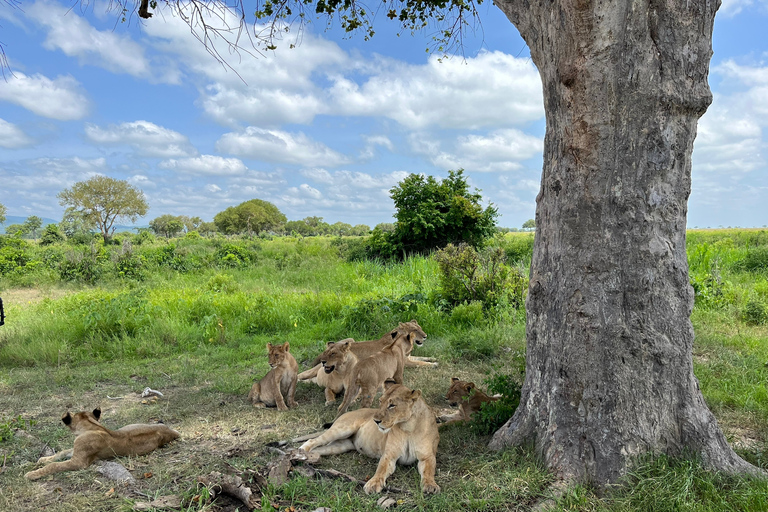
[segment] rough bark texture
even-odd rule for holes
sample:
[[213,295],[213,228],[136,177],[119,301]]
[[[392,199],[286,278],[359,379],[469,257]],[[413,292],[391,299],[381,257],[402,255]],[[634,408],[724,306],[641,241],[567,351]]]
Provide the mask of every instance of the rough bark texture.
[[609,0],[496,0],[496,4],[518,28],[542,77],[547,125],[541,190],[537,198],[536,235],[527,304],[527,370],[521,405],[512,419],[493,436],[492,449],[532,442],[548,467],[563,478],[603,485],[618,480],[634,456],[648,452],[669,454],[698,453],[712,468],[734,472],[755,470],[732,452],[705,402],[693,373],[692,356],[693,330],[689,318],[693,305],[685,248],[687,201],[690,192],[691,156],[698,120],[712,100],[707,80],[710,59],[713,23],[719,0]]

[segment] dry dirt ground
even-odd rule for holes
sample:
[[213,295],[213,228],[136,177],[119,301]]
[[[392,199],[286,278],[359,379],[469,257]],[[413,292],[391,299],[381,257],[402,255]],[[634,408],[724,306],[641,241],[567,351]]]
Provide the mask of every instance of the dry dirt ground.
[[[8,440],[0,441],[0,511],[75,511],[140,510],[141,504],[172,497],[187,510],[233,511],[243,504],[223,495],[212,502],[208,497],[209,489],[198,483],[198,478],[217,472],[251,477],[254,492],[267,492],[266,502],[282,510],[289,509],[293,502],[263,484],[270,464],[281,457],[266,444],[316,431],[335,416],[336,407],[325,407],[322,389],[315,385],[299,383],[296,396],[300,406],[283,413],[274,409],[255,409],[247,401],[247,392],[237,395],[219,392],[208,382],[193,386],[176,385],[169,375],[167,386],[152,386],[164,394],[158,400],[142,398],[141,393],[150,379],[138,367],[126,382],[97,382],[92,385],[74,382],[76,375],[71,376],[72,386],[61,376],[21,389],[0,376],[0,422],[14,428],[22,424]],[[129,424],[161,421],[181,432],[182,438],[148,455],[116,459],[136,480],[128,486],[100,474],[97,464],[83,470],[56,474],[34,482],[27,481],[22,475],[36,467],[35,462],[39,457],[72,447],[73,436],[59,419],[67,411],[91,410],[97,406],[102,408],[102,424],[113,429]],[[471,435],[468,429],[450,427],[441,434],[437,480],[444,487],[454,479],[461,480],[470,471],[462,461],[467,451],[486,452],[487,439]],[[478,367],[458,371],[443,364],[439,369],[406,369],[406,385],[422,390],[428,402],[437,409],[448,409],[444,397],[451,375],[481,383],[486,373]],[[322,469],[334,469],[364,481],[375,472],[377,461],[358,454],[344,454],[324,459],[312,466]],[[419,476],[415,467],[398,467],[388,484],[418,495]],[[335,489],[341,483],[329,482],[329,489]],[[15,369],[11,372],[31,372],[35,370]]]

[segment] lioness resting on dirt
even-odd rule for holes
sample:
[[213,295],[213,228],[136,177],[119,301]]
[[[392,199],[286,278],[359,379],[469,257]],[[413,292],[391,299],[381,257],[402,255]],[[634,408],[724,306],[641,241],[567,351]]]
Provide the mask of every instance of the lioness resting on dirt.
[[347,375],[358,362],[357,356],[352,352],[351,347],[354,343],[353,339],[349,338],[338,342],[333,342],[328,344],[328,348],[321,354],[320,361],[322,369],[312,381],[325,388],[324,392],[326,400],[325,404],[330,405],[334,403],[336,399],[336,395],[340,394],[345,388],[345,379]]
[[412,390],[402,385],[389,382],[378,409],[364,408],[349,412],[338,418],[328,430],[319,436],[304,443],[300,448],[308,452],[312,451],[321,455],[330,455],[355,450],[370,457],[380,459],[376,472],[364,486],[365,493],[381,492],[388,478],[394,471],[396,463],[408,465],[418,461],[418,469],[421,476],[421,485],[423,493],[438,493],[440,488],[434,480],[439,433],[432,410],[424,401],[419,390]]
[[451,415],[440,416],[439,419],[442,423],[438,426],[442,427],[447,424],[470,420],[472,415],[479,411],[483,403],[496,401],[499,397],[493,397],[489,396],[476,387],[475,383],[463,381],[455,377],[451,377],[451,385],[447,394],[446,398],[451,406],[459,405],[459,411]]
[[383,390],[386,380],[392,379],[399,384],[403,384],[403,372],[406,355],[412,349],[416,335],[412,333],[398,334],[392,342],[380,351],[366,358],[360,358],[347,374],[344,381],[345,396],[334,421],[347,411],[349,406],[361,395],[361,407],[366,408],[371,406],[378,391]]
[[[298,365],[294,357],[289,351],[290,346],[288,342],[281,345],[273,345],[267,342],[269,365],[271,369],[262,379],[254,383],[249,393],[248,398],[256,408],[275,407],[282,411],[287,410],[289,406],[294,407],[298,405],[294,398],[297,381]],[[285,397],[289,403],[287,407]]]
[[[120,456],[133,456],[146,454],[180,437],[178,432],[162,424],[131,424],[116,430],[110,430],[99,423],[101,412],[99,407],[90,412],[78,412],[74,416],[67,412],[62,418],[62,422],[70,428],[76,436],[72,449],[62,451],[52,456],[40,458],[37,462],[48,465],[25,474],[26,479],[34,480],[54,473],[87,468],[95,461]],[[56,462],[67,458],[71,459],[64,462]]]
[[[387,333],[377,340],[359,342],[355,342],[351,345],[352,351],[359,360],[370,356],[376,353],[385,347],[399,334],[415,333],[414,342],[416,346],[422,346],[427,336],[415,319],[408,322],[400,322],[398,327]],[[411,356],[408,351],[405,367],[437,367],[438,363],[431,358]],[[322,354],[315,360],[313,368],[300,373],[298,377],[299,381],[308,381],[317,383],[316,379],[322,368],[320,361]],[[325,350],[327,350],[334,342],[329,342]],[[350,338],[341,341],[352,340]]]

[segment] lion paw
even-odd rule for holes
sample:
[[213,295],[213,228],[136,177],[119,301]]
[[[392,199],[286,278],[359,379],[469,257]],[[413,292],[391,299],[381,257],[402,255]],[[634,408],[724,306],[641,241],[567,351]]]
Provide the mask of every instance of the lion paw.
[[298,402],[294,401],[293,401],[288,404],[290,408],[291,407],[297,407],[299,406]]
[[384,482],[374,478],[372,478],[364,485],[364,490],[366,494],[376,493],[380,493],[384,486]]
[[422,489],[423,493],[428,494],[434,494],[439,493],[441,489],[440,488],[435,482],[428,482],[430,483],[425,483],[422,485]]
[[26,479],[33,480],[39,479],[41,475],[39,475],[37,469],[36,471],[32,471],[25,474],[24,476]]

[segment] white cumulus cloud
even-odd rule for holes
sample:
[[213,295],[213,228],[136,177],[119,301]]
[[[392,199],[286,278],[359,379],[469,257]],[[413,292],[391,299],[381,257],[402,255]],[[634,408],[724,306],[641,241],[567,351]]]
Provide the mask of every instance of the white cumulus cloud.
[[291,133],[279,130],[269,130],[251,126],[247,128],[244,132],[224,134],[216,143],[216,150],[245,158],[259,159],[264,161],[309,166],[315,165],[333,167],[345,164],[350,161],[347,157],[312,139],[302,133]]
[[5,80],[0,80],[0,100],[9,102],[20,106],[40,116],[63,121],[82,119],[88,112],[90,103],[80,91],[80,85],[72,76],[60,76],[52,80],[40,74],[29,76],[17,71]]
[[13,149],[31,145],[34,141],[28,136],[17,126],[0,118],[0,146],[9,149]]
[[104,128],[91,124],[86,125],[85,132],[88,139],[97,144],[108,145],[131,145],[139,155],[151,157],[168,158],[190,156],[196,155],[197,151],[192,146],[187,137],[175,131],[164,128],[148,121],[140,120],[132,122],[128,122],[117,125],[110,125]]
[[178,159],[171,159],[164,161],[159,164],[159,168],[171,170],[177,173],[184,174],[204,175],[227,176],[237,176],[244,175],[248,170],[244,163],[240,159],[234,158],[228,158],[212,155],[202,155],[198,157]]

